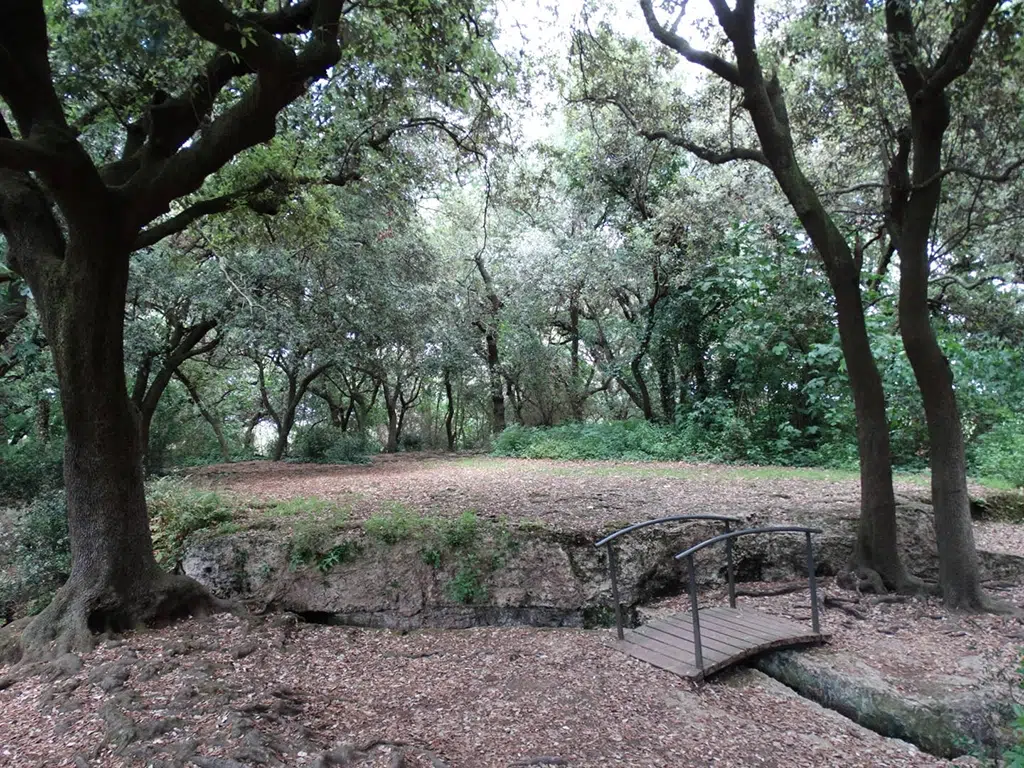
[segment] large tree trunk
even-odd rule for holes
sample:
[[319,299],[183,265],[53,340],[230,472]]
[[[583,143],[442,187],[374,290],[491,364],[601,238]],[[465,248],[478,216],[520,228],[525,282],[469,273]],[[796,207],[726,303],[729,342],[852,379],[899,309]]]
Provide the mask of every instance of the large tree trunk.
[[890,440],[883,383],[870,347],[863,310],[858,272],[853,263],[840,261],[846,267],[834,270],[830,278],[837,303],[837,322],[850,385],[854,400],[860,468],[861,511],[854,557],[855,565],[877,572],[886,586],[906,590],[914,585],[899,556],[894,494],[892,480]]
[[950,607],[973,610],[985,610],[991,606],[983,592],[970,512],[966,473],[965,447],[961,421],[956,399],[952,372],[931,327],[927,299],[928,275],[926,245],[916,249],[901,245],[899,318],[903,342],[922,396],[929,436],[932,500],[935,516],[935,529],[939,558],[939,582],[945,603]]
[[939,561],[939,581],[945,603],[952,608],[979,610],[1003,608],[983,593],[968,498],[964,439],[952,373],[931,326],[928,303],[930,270],[929,251],[931,232],[941,197],[944,136],[952,117],[946,89],[969,70],[973,52],[997,0],[981,0],[970,5],[966,13],[958,17],[934,68],[923,61],[909,4],[886,0],[886,23],[890,59],[903,87],[910,113],[910,126],[897,135],[898,148],[889,170],[890,202],[888,223],[900,257],[900,327],[905,349],[921,392],[929,436],[932,496]]
[[506,426],[504,383],[500,367],[497,328],[489,328],[485,334],[486,354],[492,408],[491,409],[491,429],[493,434],[498,434],[504,430]]
[[486,357],[492,405],[491,428],[493,434],[497,434],[505,430],[506,424],[503,377],[500,369],[498,319],[503,303],[497,292],[492,276],[487,267],[481,251],[473,258],[483,282],[487,301],[487,317],[485,321],[476,324],[485,334]]
[[395,403],[390,400],[386,400],[386,406],[388,417],[388,431],[385,452],[391,454],[397,452],[398,448],[399,430],[400,431],[398,410]]
[[444,371],[444,384],[447,407],[444,420],[448,451],[455,451],[456,447],[456,432],[454,427],[455,409],[455,400],[451,378],[451,372],[446,368]]
[[[71,575],[47,608],[28,626],[22,637],[22,648],[29,657],[44,654],[55,639],[59,650],[89,648],[94,632],[122,631],[156,619],[172,618],[210,608],[215,601],[194,581],[162,572],[154,558],[144,491],[141,438],[136,411],[129,399],[123,371],[123,311],[128,275],[128,249],[108,241],[94,239],[76,246],[86,252],[75,254],[73,240],[63,273],[33,286],[57,372],[66,432],[64,470],[72,561]],[[74,264],[87,264],[89,269],[71,270]]]

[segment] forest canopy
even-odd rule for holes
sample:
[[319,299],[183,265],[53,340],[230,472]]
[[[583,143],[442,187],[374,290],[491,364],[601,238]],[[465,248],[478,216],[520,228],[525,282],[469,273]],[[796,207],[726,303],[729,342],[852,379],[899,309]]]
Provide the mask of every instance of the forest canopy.
[[0,497],[20,501],[63,487],[71,526],[72,578],[33,626],[26,643],[79,643],[92,632],[194,607],[204,595],[153,561],[144,479],[186,466],[251,459],[357,463],[377,452],[480,449],[533,458],[690,460],[859,468],[864,491],[859,563],[892,589],[913,586],[894,549],[892,470],[931,470],[945,596],[950,604],[983,608],[967,511],[966,474],[1010,488],[1024,487],[1024,122],[1024,5],[998,2],[756,3],[594,2],[560,16],[474,0],[398,2],[185,0],[163,5],[132,0],[15,0],[3,12],[0,52]]

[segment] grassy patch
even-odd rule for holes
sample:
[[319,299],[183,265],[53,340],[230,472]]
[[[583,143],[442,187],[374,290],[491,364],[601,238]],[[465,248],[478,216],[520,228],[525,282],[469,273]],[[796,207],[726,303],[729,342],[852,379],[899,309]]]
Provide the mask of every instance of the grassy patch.
[[296,497],[287,499],[273,501],[266,511],[268,515],[279,517],[302,517],[330,515],[335,518],[347,518],[349,514],[349,508],[334,501],[312,497]]
[[392,545],[418,537],[430,524],[430,520],[422,517],[405,505],[398,502],[393,502],[388,505],[387,511],[375,513],[362,525],[367,536],[386,544]]

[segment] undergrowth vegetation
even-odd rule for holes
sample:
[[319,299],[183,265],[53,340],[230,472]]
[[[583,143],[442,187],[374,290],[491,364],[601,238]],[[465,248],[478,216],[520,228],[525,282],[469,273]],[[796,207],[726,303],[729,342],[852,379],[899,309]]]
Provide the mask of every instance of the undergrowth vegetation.
[[[749,429],[730,418],[717,421],[717,429],[698,428],[688,421],[679,426],[658,425],[638,420],[567,424],[551,427],[510,427],[495,438],[492,454],[501,457],[564,460],[650,461],[699,461],[830,468],[856,471],[857,453],[840,443],[821,443],[814,449],[794,449],[799,437],[780,427],[771,440],[757,442]],[[1011,488],[1024,486],[1024,419],[999,425],[979,438],[971,453],[973,474]],[[923,469],[919,461],[910,457],[901,468],[912,471]]]
[[70,572],[71,561],[65,498],[62,491],[50,491],[38,495],[31,503],[13,514],[4,536],[6,568],[0,568],[0,625],[27,613],[33,614],[45,607],[55,591],[66,579]]
[[155,554],[158,562],[165,567],[172,568],[181,559],[184,542],[188,536],[201,530],[230,525],[234,515],[235,504],[233,499],[218,492],[194,488],[181,479],[167,477],[151,482],[147,489],[147,496]]
[[63,487],[63,440],[51,440],[47,442],[31,439],[26,439],[13,446],[0,439],[0,501],[6,500],[17,502],[29,501],[40,495]]
[[292,448],[292,453],[295,459],[303,462],[335,464],[361,464],[368,463],[372,454],[377,452],[378,448],[370,440],[365,433],[345,432],[323,425],[316,425],[301,430],[296,436]]

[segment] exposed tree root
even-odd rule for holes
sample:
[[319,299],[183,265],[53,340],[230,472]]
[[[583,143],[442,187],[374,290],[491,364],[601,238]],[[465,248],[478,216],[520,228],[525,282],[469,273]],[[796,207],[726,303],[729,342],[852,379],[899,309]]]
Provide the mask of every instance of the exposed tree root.
[[782,585],[765,589],[754,589],[741,586],[737,586],[735,592],[737,596],[763,597],[784,595],[803,590],[808,589],[808,584],[805,579],[800,581]]
[[835,608],[851,616],[860,620],[865,620],[868,616],[857,608],[849,604],[859,602],[856,600],[849,600],[828,595],[825,595],[823,599],[823,606],[827,608]]
[[901,568],[899,574],[884,574],[880,571],[863,564],[854,562],[849,565],[849,570],[837,574],[836,583],[843,588],[860,593],[884,595],[894,592],[898,594],[915,596],[917,595],[934,594],[934,586]]
[[1006,615],[1024,619],[1024,612],[1020,607],[982,592],[978,597],[969,601],[951,604],[949,600],[944,600],[945,606],[951,610],[963,613]]
[[218,599],[199,583],[188,577],[158,572],[150,581],[149,589],[134,589],[127,594],[105,586],[90,587],[71,580],[58,591],[49,605],[39,614],[11,633],[6,645],[0,639],[0,653],[6,652],[6,659],[26,663],[51,659],[70,652],[86,652],[93,648],[97,636],[115,634],[143,626],[164,626],[173,621],[191,616],[203,616],[236,608],[231,603]]

